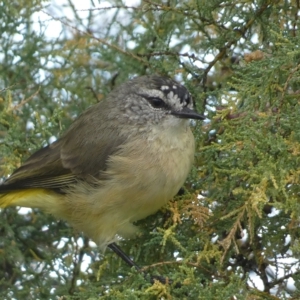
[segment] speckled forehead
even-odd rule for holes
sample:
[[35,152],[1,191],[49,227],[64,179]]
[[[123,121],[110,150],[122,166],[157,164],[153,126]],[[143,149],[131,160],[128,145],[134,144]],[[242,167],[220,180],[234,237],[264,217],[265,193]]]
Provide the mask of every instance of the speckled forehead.
[[193,103],[191,95],[185,87],[174,81],[167,79],[156,82],[156,89],[161,91],[164,95],[166,97],[167,101],[171,106],[179,109],[183,107],[187,107],[191,108],[193,107]]

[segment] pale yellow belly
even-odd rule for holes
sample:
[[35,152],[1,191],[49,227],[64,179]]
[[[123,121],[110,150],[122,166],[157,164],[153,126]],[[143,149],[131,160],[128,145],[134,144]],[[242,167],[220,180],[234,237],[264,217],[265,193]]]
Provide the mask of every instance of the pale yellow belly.
[[[194,153],[194,139],[189,127],[180,135],[175,137],[160,135],[145,142],[138,143],[139,148],[135,147],[136,143],[126,145],[118,155],[111,158],[106,175],[109,179],[103,182],[102,186],[91,191],[84,197],[82,192],[83,188],[79,186],[69,197],[67,211],[72,210],[72,214],[68,216],[69,221],[79,229],[85,232],[103,247],[114,239],[114,235],[128,236],[134,232],[134,227],[132,222],[142,219],[154,213],[164,205],[175,195],[183,184],[190,170],[193,161]],[[85,222],[88,218],[89,222]]]

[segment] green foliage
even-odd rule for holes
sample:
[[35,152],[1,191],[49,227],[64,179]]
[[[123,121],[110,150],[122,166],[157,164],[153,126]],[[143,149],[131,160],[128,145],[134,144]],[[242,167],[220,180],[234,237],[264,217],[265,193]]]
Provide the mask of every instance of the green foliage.
[[[300,252],[299,219],[300,153],[299,82],[300,72],[299,3],[295,1],[204,1],[198,0],[182,1],[174,0],[157,2],[147,1],[131,6],[118,0],[110,1],[110,8],[98,8],[98,2],[91,1],[91,9],[85,12],[85,16],[69,1],[69,16],[60,13],[63,7],[46,1],[4,1],[0,6],[0,60],[0,175],[4,179],[34,151],[59,136],[81,112],[104,97],[116,85],[134,76],[152,73],[168,75],[184,83],[193,94],[198,110],[206,113],[210,121],[198,124],[193,128],[197,143],[195,165],[184,187],[185,193],[172,201],[158,213],[138,222],[141,232],[138,238],[120,242],[122,247],[143,269],[147,277],[127,266],[108,250],[102,255],[93,243],[70,228],[64,223],[38,211],[8,208],[0,212],[0,299],[253,299],[276,299],[299,298],[299,264]],[[170,284],[151,283],[150,275],[164,276]],[[286,284],[294,279],[294,290]],[[253,273],[260,279],[253,280]]]

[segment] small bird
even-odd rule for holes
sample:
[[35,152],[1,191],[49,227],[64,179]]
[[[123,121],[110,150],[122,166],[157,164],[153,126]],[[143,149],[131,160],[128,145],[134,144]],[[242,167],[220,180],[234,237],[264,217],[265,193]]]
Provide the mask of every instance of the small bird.
[[76,119],[67,131],[55,142],[37,151],[0,186],[0,207],[15,206],[38,208],[68,222],[74,227],[91,238],[103,249],[116,240],[116,236],[131,237],[136,231],[136,227],[133,223],[154,213],[176,194],[184,183],[193,163],[195,149],[194,138],[189,125],[189,119],[204,120],[203,116],[194,111],[192,97],[185,87],[171,79],[155,75],[137,77],[119,86],[108,95],[106,99],[92,106]]

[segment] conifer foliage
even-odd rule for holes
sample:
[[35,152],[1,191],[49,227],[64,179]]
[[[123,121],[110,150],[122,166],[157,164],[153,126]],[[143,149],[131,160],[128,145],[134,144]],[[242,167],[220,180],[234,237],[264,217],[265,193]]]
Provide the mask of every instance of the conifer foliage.
[[[299,30],[300,0],[208,1],[201,0],[129,1],[91,1],[85,9],[79,6],[80,1],[12,1],[4,0],[0,5],[0,174],[2,181],[33,152],[57,138],[81,112],[91,105],[101,100],[117,85],[134,76],[155,73],[176,78],[192,92],[198,111],[206,114],[208,120],[193,127],[197,145],[195,163],[182,192],[156,214],[138,222],[142,232],[138,238],[119,242],[123,249],[141,266],[148,277],[127,266],[109,250],[101,254],[95,244],[79,232],[75,232],[64,222],[34,209],[10,208],[0,210],[0,299],[7,299],[258,299],[300,299],[300,237],[299,233],[300,209],[300,38]],[[151,282],[150,275],[164,276],[170,283]]]

